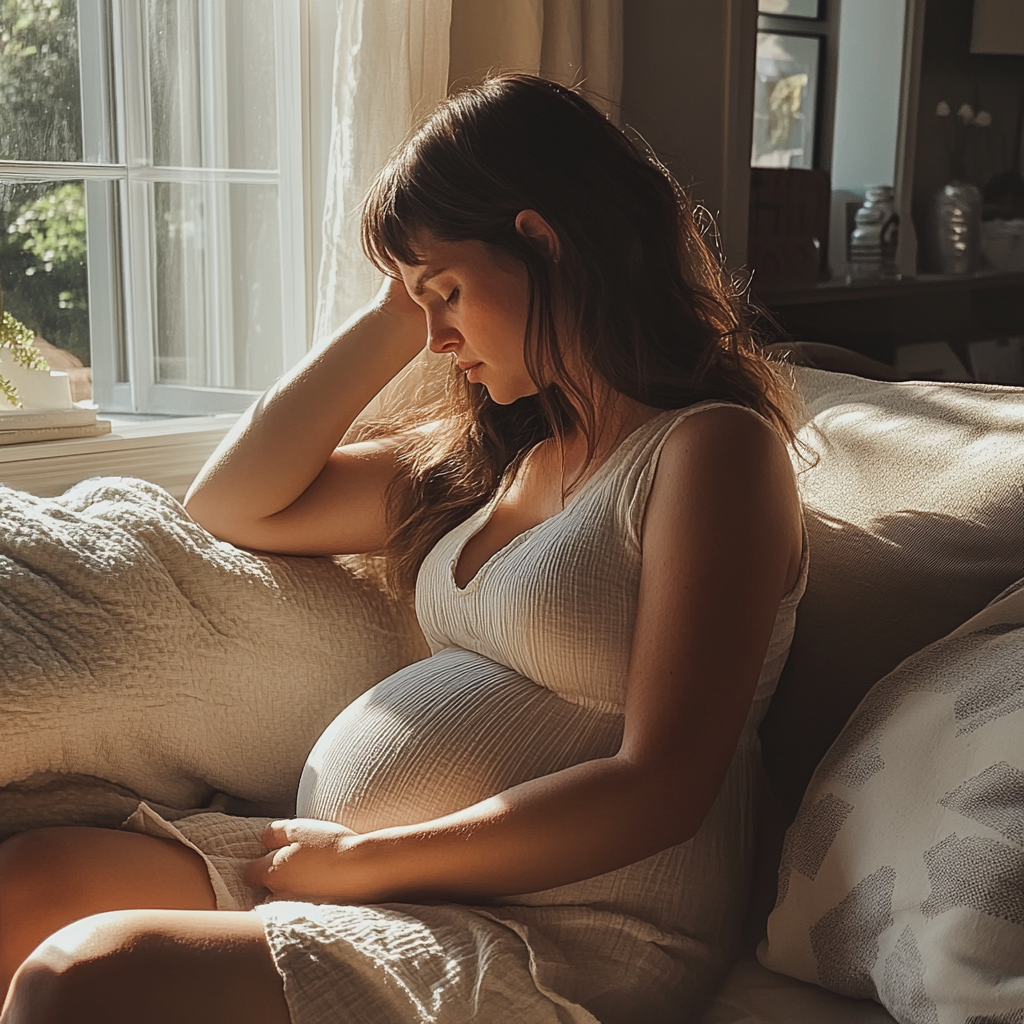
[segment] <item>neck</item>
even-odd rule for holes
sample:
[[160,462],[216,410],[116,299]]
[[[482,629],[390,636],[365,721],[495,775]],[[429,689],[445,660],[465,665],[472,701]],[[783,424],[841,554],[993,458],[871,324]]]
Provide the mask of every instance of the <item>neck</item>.
[[[605,383],[592,380],[587,390],[593,412],[593,436],[589,438],[593,458],[599,461],[618,446],[623,439],[661,410],[641,403],[613,389]],[[577,445],[586,450],[588,438],[578,429],[565,438],[566,447]],[[585,424],[589,421],[583,403],[572,402],[580,422]]]

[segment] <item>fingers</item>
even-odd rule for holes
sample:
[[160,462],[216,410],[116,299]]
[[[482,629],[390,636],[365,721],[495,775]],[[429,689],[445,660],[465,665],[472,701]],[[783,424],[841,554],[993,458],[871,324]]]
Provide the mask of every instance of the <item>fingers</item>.
[[241,872],[245,883],[255,888],[271,888],[268,884],[268,877],[272,869],[276,851],[273,851],[256,860],[249,862]]
[[274,850],[296,843],[316,847],[326,847],[333,846],[339,836],[350,836],[357,835],[354,831],[336,823],[317,819],[300,818],[296,819],[274,821],[264,830],[262,841],[267,849]]
[[293,841],[289,836],[289,826],[295,823],[287,820],[279,820],[270,823],[265,829],[262,836],[262,841],[267,850],[276,850],[288,845]]

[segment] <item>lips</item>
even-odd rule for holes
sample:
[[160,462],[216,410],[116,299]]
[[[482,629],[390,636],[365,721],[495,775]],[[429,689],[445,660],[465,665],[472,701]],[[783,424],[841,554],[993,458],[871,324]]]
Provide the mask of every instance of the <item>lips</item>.
[[457,365],[460,371],[466,372],[482,364],[480,362],[468,363],[459,361]]

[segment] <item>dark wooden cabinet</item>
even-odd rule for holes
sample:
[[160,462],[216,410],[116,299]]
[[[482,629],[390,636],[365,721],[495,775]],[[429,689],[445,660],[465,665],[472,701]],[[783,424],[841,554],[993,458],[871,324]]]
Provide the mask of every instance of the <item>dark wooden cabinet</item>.
[[963,361],[968,342],[981,339],[1024,335],[1024,273],[981,272],[965,276],[922,275],[909,279],[848,284],[830,282],[799,289],[754,293],[754,297],[795,340],[823,342],[843,346],[891,365],[895,346],[940,340],[949,342]]

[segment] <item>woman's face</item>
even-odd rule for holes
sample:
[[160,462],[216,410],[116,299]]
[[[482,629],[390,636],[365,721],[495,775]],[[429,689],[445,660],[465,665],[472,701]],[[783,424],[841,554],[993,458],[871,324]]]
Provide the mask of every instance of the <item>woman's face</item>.
[[474,240],[453,242],[420,237],[417,248],[424,254],[425,264],[417,266],[398,265],[410,297],[425,310],[428,332],[428,347],[435,353],[450,353],[470,382],[484,384],[494,402],[506,405],[538,391],[527,370],[524,357],[528,294],[526,267],[513,258],[501,256],[485,244]]

